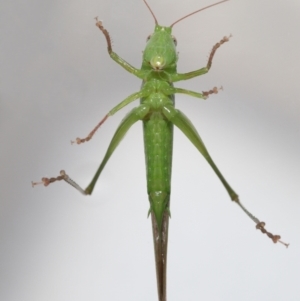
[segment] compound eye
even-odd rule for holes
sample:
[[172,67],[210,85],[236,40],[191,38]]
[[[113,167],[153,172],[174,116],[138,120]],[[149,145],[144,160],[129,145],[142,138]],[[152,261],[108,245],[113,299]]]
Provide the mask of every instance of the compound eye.
[[175,46],[177,46],[177,38],[176,40],[175,36],[172,35],[172,38]]
[[149,41],[152,35],[151,33],[147,38],[146,41],[147,43]]

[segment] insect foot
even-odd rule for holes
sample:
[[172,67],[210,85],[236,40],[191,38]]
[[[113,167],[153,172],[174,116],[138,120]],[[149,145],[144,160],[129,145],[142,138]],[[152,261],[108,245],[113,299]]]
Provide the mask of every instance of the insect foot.
[[60,176],[48,178],[45,177],[41,179],[41,182],[30,182],[32,183],[32,187],[43,184],[46,187],[50,184],[54,182],[63,180],[83,194],[85,195],[89,194],[84,190],[74,181],[68,176],[64,170],[61,170],[60,172]]
[[264,227],[265,227],[265,222],[259,222],[258,224],[257,222],[256,229],[260,230],[263,234],[267,234],[268,237],[271,238],[274,243],[275,243],[279,242],[287,247],[290,245],[286,243],[285,243],[279,239],[282,237],[279,235],[274,235],[266,230]]
[[76,138],[75,141],[71,141],[71,144],[75,144],[73,143],[79,144],[89,141],[93,136],[95,133],[106,120],[109,116],[108,113],[96,126],[88,135],[87,137],[82,139],[83,138]]
[[223,89],[222,85],[220,88],[215,87],[212,89],[208,91],[202,91],[202,93],[205,98],[209,97],[210,94],[216,94],[220,91],[218,90],[223,90]]
[[278,235],[274,235],[266,230],[264,227],[265,227],[265,222],[262,222],[245,208],[239,200],[239,198],[237,197],[232,200],[235,202],[239,205],[242,210],[247,214],[249,218],[253,220],[256,224],[256,229],[260,230],[263,234],[267,234],[268,237],[271,238],[274,243],[275,243],[279,242],[287,247],[290,245],[286,243],[285,243],[279,239],[282,237]]
[[41,180],[41,182],[31,182],[33,187],[37,185],[44,185],[46,187],[50,184],[57,181],[65,180],[70,177],[66,174],[64,170],[61,170],[60,172],[60,176],[56,177],[46,178],[48,177],[43,177]]

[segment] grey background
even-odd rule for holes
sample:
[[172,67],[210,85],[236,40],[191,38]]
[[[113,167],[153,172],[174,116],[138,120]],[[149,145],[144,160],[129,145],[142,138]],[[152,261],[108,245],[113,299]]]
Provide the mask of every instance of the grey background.
[[[103,156],[115,129],[126,112],[138,102],[124,109],[108,120],[91,142],[80,146],[71,146],[69,141],[79,136],[84,137],[111,108],[140,87],[140,80],[123,70],[109,58],[104,37],[94,25],[94,17],[98,15],[112,36],[114,50],[132,65],[139,67],[146,38],[153,30],[154,25],[152,17],[141,0],[1,1],[0,8],[0,85],[1,190],[0,211],[0,301],[133,300],[156,300],[156,285],[150,220],[146,218],[148,209],[141,124],[134,125],[109,162],[91,197],[84,197],[65,183],[31,188],[30,180],[38,180],[43,176],[56,176],[62,168],[84,187],[88,184]],[[296,0],[251,0],[237,1],[233,0],[194,16],[176,25],[173,31],[178,40],[179,61],[178,72],[186,72],[205,66],[211,47],[225,35],[233,34],[232,40],[218,50],[210,74],[176,85],[199,92],[222,84],[225,90],[205,101],[182,95],[176,96],[176,104],[195,124],[215,161],[246,207],[267,224],[267,229],[282,236],[283,240],[291,243],[289,249],[275,244],[255,229],[254,224],[228,197],[219,181],[203,158],[179,131],[175,131],[168,271],[168,300],[299,300],[300,238],[299,140],[300,117],[299,82],[300,67],[299,56],[300,2]],[[184,15],[214,1],[148,0],[161,25],[168,25]]]

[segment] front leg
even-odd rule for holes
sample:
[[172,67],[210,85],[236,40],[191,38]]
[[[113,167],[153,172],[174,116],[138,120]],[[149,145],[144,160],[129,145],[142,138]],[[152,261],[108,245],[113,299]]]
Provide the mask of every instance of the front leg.
[[137,69],[124,60],[117,54],[114,52],[113,52],[112,48],[111,39],[109,34],[107,30],[103,27],[102,22],[97,19],[99,18],[95,18],[97,22],[96,21],[96,26],[101,30],[105,37],[107,42],[108,52],[111,58],[129,72],[133,74],[139,78],[143,79],[144,77],[145,72],[143,70]]
[[211,67],[213,58],[217,49],[223,44],[229,41],[230,36],[228,37],[225,36],[221,41],[216,44],[215,44],[210,53],[210,55],[206,67],[190,72],[186,73],[178,73],[171,76],[173,82],[190,79],[207,73]]

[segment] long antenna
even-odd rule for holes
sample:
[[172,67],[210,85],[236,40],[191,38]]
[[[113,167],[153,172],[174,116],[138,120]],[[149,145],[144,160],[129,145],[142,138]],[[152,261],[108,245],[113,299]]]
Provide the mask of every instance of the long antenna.
[[[176,21],[172,24],[170,26],[171,28],[177,23],[188,17],[197,13],[213,6],[220,4],[224,2],[228,1],[230,0],[224,0],[219,2],[218,2],[211,5],[205,7],[201,9],[195,11],[183,17]],[[143,1],[146,2],[145,0]]]
[[[146,1],[147,0],[143,0],[146,5],[151,13],[155,21],[155,24],[158,25],[158,22],[152,10]],[[225,0],[227,1],[229,0]]]

